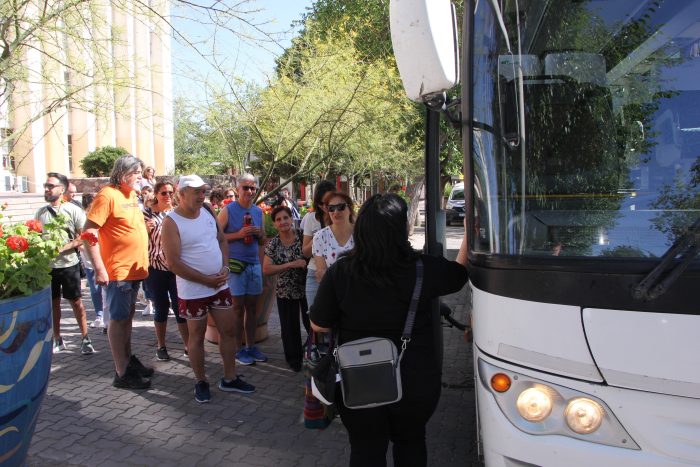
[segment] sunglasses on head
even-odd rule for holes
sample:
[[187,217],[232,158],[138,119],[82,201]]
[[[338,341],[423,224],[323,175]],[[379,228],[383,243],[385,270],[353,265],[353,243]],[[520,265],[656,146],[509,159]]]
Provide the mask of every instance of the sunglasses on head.
[[241,186],[240,188],[244,190],[245,191],[255,191],[257,188],[254,186]]
[[328,204],[327,206],[327,210],[332,213],[336,211],[336,210],[340,212],[344,211],[347,206],[347,203],[339,203],[337,204]]

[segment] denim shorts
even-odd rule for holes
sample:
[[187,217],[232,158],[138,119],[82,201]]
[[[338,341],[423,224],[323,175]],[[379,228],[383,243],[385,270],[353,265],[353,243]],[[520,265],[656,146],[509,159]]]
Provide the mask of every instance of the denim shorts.
[[305,289],[306,293],[306,297],[309,309],[313,303],[318,290],[319,284],[316,280],[315,273],[316,271],[311,269],[307,269],[307,275]]
[[240,273],[229,273],[228,283],[232,296],[259,295],[262,293],[263,287],[262,273],[260,264],[248,264],[244,271]]
[[137,294],[141,281],[139,280],[130,280],[126,281],[109,281],[106,287],[106,301],[110,320],[120,321],[130,319],[132,309],[136,302]]

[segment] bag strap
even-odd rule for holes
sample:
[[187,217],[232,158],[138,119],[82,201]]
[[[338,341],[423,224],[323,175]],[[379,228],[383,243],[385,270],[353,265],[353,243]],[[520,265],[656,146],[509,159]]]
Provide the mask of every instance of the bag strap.
[[[57,213],[53,208],[51,205],[46,205],[47,210],[52,217],[52,218],[56,218],[57,217]],[[64,229],[68,235],[70,240],[71,242],[74,238],[74,236],[70,230],[66,227],[64,227]]]
[[411,301],[402,336],[401,338],[402,342],[402,354],[411,338],[411,336],[413,325],[414,325],[417,308],[420,298],[422,289],[423,277],[423,262],[420,256],[416,262],[416,280]]

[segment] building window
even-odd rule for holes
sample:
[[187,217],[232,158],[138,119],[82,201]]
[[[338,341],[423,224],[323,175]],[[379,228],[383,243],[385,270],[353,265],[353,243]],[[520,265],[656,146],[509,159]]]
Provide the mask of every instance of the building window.
[[69,171],[73,173],[73,166],[74,168],[73,159],[73,158],[72,135],[70,134],[68,135],[67,136],[67,149],[68,159]]
[[12,134],[12,130],[7,128],[0,128],[0,141],[6,141],[0,145],[0,156],[2,160],[2,168],[6,170],[15,170],[15,163],[14,156],[11,155],[12,147],[12,141],[10,138]]

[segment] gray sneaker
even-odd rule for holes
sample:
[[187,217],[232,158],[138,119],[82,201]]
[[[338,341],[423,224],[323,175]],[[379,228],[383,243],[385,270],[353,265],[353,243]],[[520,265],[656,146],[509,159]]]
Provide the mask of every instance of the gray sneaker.
[[62,351],[67,349],[67,347],[65,343],[64,342],[62,337],[59,337],[57,341],[55,338],[52,341],[52,347],[53,353],[58,353]]
[[247,383],[240,378],[240,376],[237,376],[236,379],[227,382],[222,378],[218,386],[221,391],[228,392],[236,392],[243,393],[247,394],[255,392],[255,388],[252,384]]
[[95,353],[95,350],[89,337],[85,336],[82,340],[81,345],[81,353],[85,355],[87,354],[91,354]]

